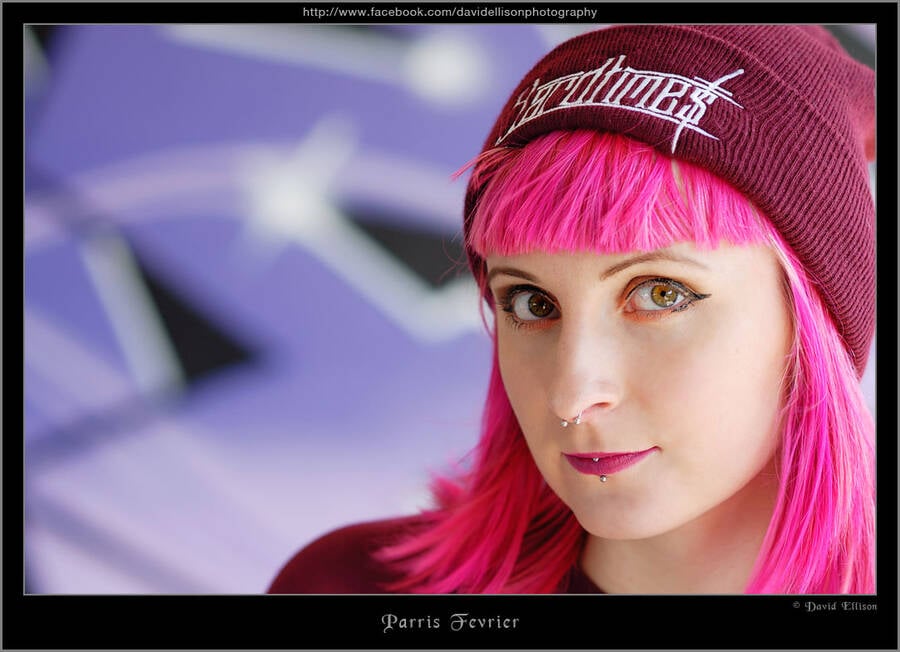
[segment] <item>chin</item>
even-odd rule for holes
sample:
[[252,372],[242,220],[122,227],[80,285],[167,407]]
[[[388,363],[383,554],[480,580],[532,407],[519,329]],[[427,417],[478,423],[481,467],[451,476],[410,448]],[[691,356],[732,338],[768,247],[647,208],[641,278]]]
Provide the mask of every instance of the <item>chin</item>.
[[611,495],[600,497],[576,497],[573,501],[561,496],[563,500],[572,511],[582,528],[595,537],[614,540],[634,540],[651,538],[665,533],[677,528],[692,518],[686,513],[683,520],[671,509],[666,509],[658,501],[660,497],[609,493]]
[[665,533],[676,527],[657,521],[653,523],[644,523],[635,521],[631,519],[621,520],[613,518],[602,519],[596,514],[590,514],[583,517],[576,512],[574,512],[577,519],[584,530],[594,537],[612,540],[637,540],[651,538]]

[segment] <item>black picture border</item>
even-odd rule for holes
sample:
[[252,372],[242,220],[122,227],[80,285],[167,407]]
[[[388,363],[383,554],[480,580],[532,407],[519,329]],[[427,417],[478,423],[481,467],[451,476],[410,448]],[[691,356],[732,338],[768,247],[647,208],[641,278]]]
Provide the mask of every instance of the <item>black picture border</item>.
[[[314,22],[302,13],[303,6],[331,8],[333,3],[2,3],[4,95],[3,220],[4,373],[3,586],[2,649],[203,649],[367,648],[668,649],[897,649],[897,474],[896,353],[897,308],[891,294],[897,283],[897,5],[893,3],[464,3],[468,7],[599,8],[602,22],[784,22],[784,17],[799,15],[815,23],[876,23],[878,27],[878,333],[877,401],[878,405],[878,593],[873,596],[272,596],[74,596],[24,595],[22,584],[24,551],[22,478],[22,331],[18,311],[24,304],[22,273],[22,147],[22,31],[25,24],[139,23],[227,23]],[[515,628],[451,630],[452,616],[460,612],[481,618],[518,619]],[[383,631],[386,614],[416,620],[417,626]],[[365,23],[425,22],[386,17]],[[345,7],[384,6],[388,3],[340,3]],[[476,22],[509,23],[508,19],[487,17]],[[427,3],[428,7],[451,7],[454,3]],[[414,3],[396,3],[409,10]]]

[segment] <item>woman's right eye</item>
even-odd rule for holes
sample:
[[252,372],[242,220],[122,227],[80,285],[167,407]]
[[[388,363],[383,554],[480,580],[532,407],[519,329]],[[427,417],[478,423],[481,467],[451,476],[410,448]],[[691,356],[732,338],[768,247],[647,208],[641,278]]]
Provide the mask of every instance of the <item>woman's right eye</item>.
[[554,319],[558,317],[558,310],[554,303],[544,293],[529,289],[512,289],[507,295],[501,306],[516,322],[532,322],[541,320]]

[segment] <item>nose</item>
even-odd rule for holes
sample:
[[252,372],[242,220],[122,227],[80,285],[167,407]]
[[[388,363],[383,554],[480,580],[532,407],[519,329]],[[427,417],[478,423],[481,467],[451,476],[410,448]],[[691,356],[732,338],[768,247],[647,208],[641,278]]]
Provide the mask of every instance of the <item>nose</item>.
[[549,390],[548,402],[551,410],[559,419],[572,423],[580,416],[580,422],[586,422],[600,414],[615,409],[621,401],[623,394],[622,371],[622,343],[610,329],[598,328],[596,323],[570,322],[562,328],[556,344],[556,353]]

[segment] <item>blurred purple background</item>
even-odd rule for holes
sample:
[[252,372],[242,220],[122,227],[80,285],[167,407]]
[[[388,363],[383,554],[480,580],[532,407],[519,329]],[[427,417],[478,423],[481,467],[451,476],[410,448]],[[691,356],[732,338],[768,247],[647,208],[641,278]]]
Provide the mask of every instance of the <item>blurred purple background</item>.
[[[459,242],[464,181],[450,177],[476,154],[510,89],[544,52],[588,26],[524,25],[258,25],[34,26],[25,31],[25,588],[28,593],[260,593],[291,554],[319,534],[346,523],[416,511],[427,504],[429,472],[444,470],[475,444],[491,353]],[[874,27],[859,25],[832,28],[856,56],[874,66]],[[862,384],[874,412],[874,354]]]

